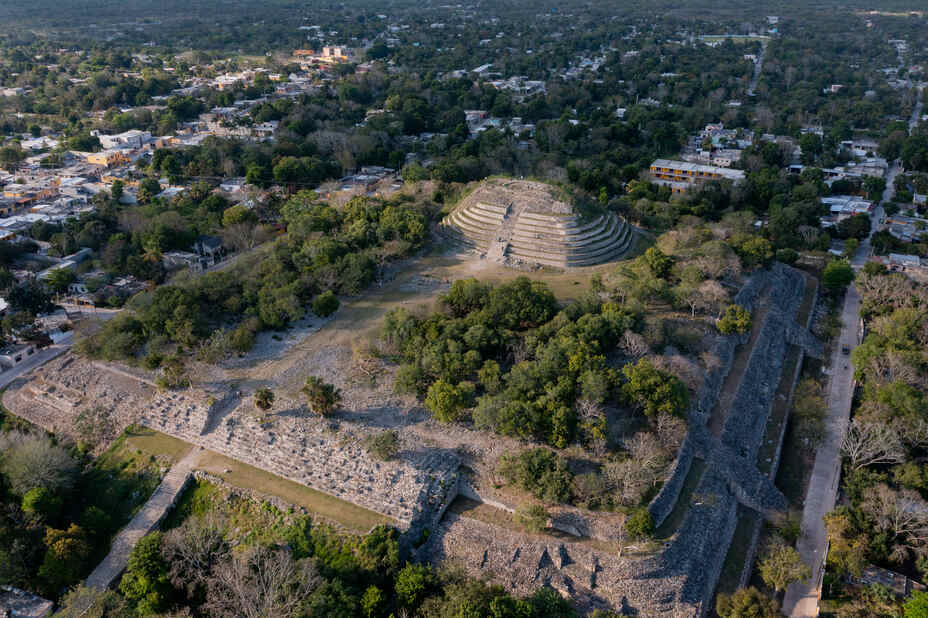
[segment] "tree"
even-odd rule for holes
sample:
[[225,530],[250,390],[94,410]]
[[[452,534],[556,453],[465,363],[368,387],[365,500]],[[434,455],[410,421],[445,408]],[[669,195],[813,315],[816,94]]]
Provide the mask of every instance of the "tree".
[[805,580],[810,577],[811,572],[808,566],[804,564],[795,548],[784,544],[774,543],[767,548],[758,564],[761,576],[766,584],[773,587],[778,593],[783,590],[791,583]]
[[87,562],[92,555],[93,551],[84,531],[78,526],[71,524],[67,530],[46,529],[45,542],[47,550],[38,574],[48,585],[48,590],[56,593],[66,586],[76,583],[87,566]]
[[326,290],[320,294],[313,300],[312,309],[316,315],[323,318],[333,314],[338,310],[340,303],[336,295],[330,290]]
[[845,507],[840,507],[834,511],[825,515],[825,524],[829,550],[828,557],[828,565],[840,575],[849,573],[858,577],[868,562],[867,558],[868,544],[865,536],[856,534],[853,525]]
[[645,539],[650,538],[654,531],[654,523],[650,511],[645,507],[639,507],[629,515],[625,522],[625,530],[629,537],[633,539]]
[[683,415],[689,403],[689,394],[681,380],[675,376],[656,367],[646,359],[640,359],[637,363],[625,365],[621,371],[627,381],[622,386],[622,392],[629,400],[639,406],[648,417],[656,417],[661,413],[667,413],[679,416]]
[[66,292],[70,284],[74,282],[77,278],[74,272],[66,268],[55,268],[49,272],[45,280],[46,285],[53,291],[60,294]]
[[871,228],[871,220],[869,215],[861,213],[842,220],[837,224],[836,229],[838,237],[846,239],[851,238],[861,240],[865,238],[869,235]]
[[905,604],[903,608],[905,618],[928,618],[928,592],[922,591],[914,591],[910,599]]
[[269,411],[273,405],[275,398],[275,394],[270,388],[264,387],[259,387],[254,394],[254,402],[257,408],[265,412]]
[[21,507],[26,514],[47,520],[56,518],[60,513],[62,505],[62,499],[43,487],[37,487],[28,491],[23,497]]
[[430,590],[436,583],[434,574],[428,564],[407,563],[397,574],[395,582],[395,590],[398,602],[402,606],[414,610],[427,595]]
[[379,610],[386,600],[384,593],[376,586],[372,585],[366,588],[361,600],[361,607],[366,618],[373,618],[379,614]]
[[841,452],[847,459],[852,469],[857,470],[869,465],[899,463],[905,460],[905,451],[902,443],[897,433],[883,423],[877,422],[869,422],[854,418],[851,422],[842,441]]
[[215,567],[215,575],[209,580],[205,606],[208,615],[220,618],[294,618],[301,615],[303,606],[322,581],[314,562],[307,558],[295,561],[290,551],[259,546],[236,553]]
[[146,204],[150,202],[155,196],[161,192],[161,186],[157,180],[150,178],[144,178],[139,184],[137,195],[138,203]]
[[739,589],[731,595],[721,594],[717,596],[716,611],[721,618],[779,618],[779,607],[777,602],[753,587]]
[[669,273],[674,261],[673,257],[667,255],[656,247],[649,247],[644,254],[644,259],[654,276],[662,279],[666,278]]
[[465,390],[460,385],[456,386],[442,379],[438,379],[428,389],[424,404],[436,418],[443,422],[453,422],[458,420],[462,415],[468,403]]
[[64,448],[52,444],[50,440],[40,436],[18,432],[0,436],[0,452],[2,456],[0,468],[7,478],[13,491],[20,496],[35,488],[44,488],[54,493],[70,490],[75,484],[78,474],[78,464]]
[[309,376],[306,380],[301,392],[306,396],[309,407],[311,411],[322,416],[328,416],[338,406],[341,401],[341,392],[333,385],[326,382],[321,378],[317,376]]
[[154,532],[139,540],[130,552],[127,569],[120,582],[119,589],[125,598],[133,605],[141,616],[159,613],[165,609],[170,598],[171,586],[168,577],[168,567],[162,556],[161,547],[163,536],[162,532]]
[[223,212],[222,223],[223,227],[229,227],[237,224],[246,223],[253,223],[257,222],[257,217],[253,211],[242,204],[237,204],[228,208]]
[[854,272],[849,263],[845,260],[833,260],[828,263],[823,271],[822,280],[824,287],[833,294],[841,293],[854,279]]
[[122,596],[111,590],[102,590],[95,588],[88,588],[84,586],[77,586],[68,592],[60,601],[58,610],[55,614],[56,618],[135,618],[136,614],[130,610]]
[[121,199],[124,193],[124,182],[118,179],[113,182],[111,189],[111,196],[113,200],[118,201]]
[[725,335],[736,334],[743,334],[749,332],[752,326],[752,320],[751,313],[746,309],[737,304],[733,304],[726,307],[724,314],[718,321],[717,325],[720,332]]

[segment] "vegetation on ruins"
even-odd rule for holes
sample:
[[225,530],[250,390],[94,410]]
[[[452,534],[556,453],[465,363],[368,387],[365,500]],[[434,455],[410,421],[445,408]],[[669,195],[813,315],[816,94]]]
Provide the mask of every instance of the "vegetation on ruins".
[[738,305],[732,305],[728,306],[717,324],[720,332],[727,335],[732,334],[743,334],[751,331],[751,313],[744,308]]
[[364,440],[365,447],[369,452],[380,460],[387,461],[393,458],[397,453],[399,449],[398,433],[394,430],[388,430],[366,436]]
[[776,618],[780,615],[778,602],[753,587],[739,589],[730,595],[722,594],[717,595],[716,611],[721,618],[740,618],[748,616],[755,618]]
[[402,557],[396,529],[380,526],[364,536],[343,535],[327,525],[303,516],[283,512],[271,505],[229,494],[201,480],[185,492],[165,531],[150,534],[134,547],[117,593],[77,588],[63,599],[63,616],[78,615],[80,609],[116,616],[138,616],[167,611],[191,611],[200,615],[237,617],[363,616],[384,617],[402,612],[438,618],[461,615],[495,616],[499,618],[550,617],[576,618],[580,615],[552,589],[546,587],[527,599],[516,599],[505,593],[501,587],[474,580],[452,570],[438,570],[430,565],[406,562]]
[[802,561],[797,550],[793,547],[782,542],[773,541],[763,551],[758,564],[758,569],[765,584],[771,587],[778,593],[783,590],[791,583],[805,580],[810,577],[809,567]]
[[307,399],[308,405],[311,411],[322,416],[328,416],[338,406],[341,401],[341,392],[333,385],[324,381],[323,379],[317,376],[309,376],[300,390]]
[[256,407],[263,412],[270,410],[273,405],[275,398],[275,394],[269,387],[259,387],[254,393],[253,399]]

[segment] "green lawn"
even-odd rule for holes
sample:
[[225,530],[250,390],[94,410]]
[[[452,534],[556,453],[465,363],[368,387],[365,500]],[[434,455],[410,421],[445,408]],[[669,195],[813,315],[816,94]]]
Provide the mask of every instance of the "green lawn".
[[310,513],[339,524],[352,531],[366,533],[374,526],[383,524],[397,526],[397,521],[389,517],[350,503],[265,471],[210,451],[205,451],[200,458],[196,468],[214,475],[234,486],[276,496],[292,504],[306,508]]

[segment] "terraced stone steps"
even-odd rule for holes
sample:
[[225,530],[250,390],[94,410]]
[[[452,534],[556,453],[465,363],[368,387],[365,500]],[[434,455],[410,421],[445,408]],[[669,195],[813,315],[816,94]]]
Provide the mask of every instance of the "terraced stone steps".
[[468,249],[480,251],[487,260],[516,264],[533,264],[563,268],[589,266],[619,258],[630,248],[632,236],[631,227],[613,213],[606,213],[587,221],[582,220],[570,205],[560,201],[554,188],[540,183],[511,180],[488,181],[460,203],[443,221],[439,229],[450,242]]

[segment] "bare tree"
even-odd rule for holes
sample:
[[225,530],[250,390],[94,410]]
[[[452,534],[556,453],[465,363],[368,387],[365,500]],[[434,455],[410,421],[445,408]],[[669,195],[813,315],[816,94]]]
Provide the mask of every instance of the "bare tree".
[[925,448],[928,444],[928,421],[921,419],[900,421],[897,427],[897,431],[906,445],[912,448]]
[[669,451],[676,451],[682,443],[686,433],[686,424],[684,420],[678,417],[668,413],[660,413],[655,420],[655,431],[658,439],[662,446]]
[[576,404],[576,409],[582,431],[586,442],[596,456],[602,456],[606,453],[608,442],[608,426],[601,404],[587,398],[580,398]]
[[912,551],[923,555],[928,549],[928,504],[916,491],[907,489],[895,490],[884,484],[880,484],[875,490],[870,492],[867,498],[861,505],[863,512],[874,520],[881,531],[891,534],[894,539],[899,541],[894,547],[891,557],[894,561],[902,562],[909,558]]
[[228,559],[228,548],[224,540],[225,522],[215,514],[209,514],[205,516],[190,518],[181,525],[165,534],[162,545],[162,555],[170,566],[169,575],[173,585],[178,588],[186,589],[189,596],[193,596],[199,587],[206,585],[216,564]]
[[650,352],[650,348],[645,338],[640,334],[627,329],[621,339],[620,346],[627,355],[635,359],[641,358]]
[[851,422],[843,439],[841,447],[841,451],[848,459],[852,468],[856,470],[872,464],[892,464],[904,461],[905,453],[904,448],[898,434],[883,423],[861,421],[856,419]]
[[210,580],[205,607],[211,615],[227,618],[289,618],[300,614],[301,607],[321,580],[313,561],[309,559],[295,561],[288,551],[263,547],[255,547],[233,557],[216,567],[214,577]]
[[55,445],[45,437],[21,432],[11,432],[5,435],[0,435],[0,451],[2,458],[0,462],[0,472],[4,473],[14,492],[21,495],[35,488],[44,488],[53,492],[72,488],[77,480],[79,469],[78,463],[63,447]]
[[223,229],[221,234],[225,243],[232,247],[237,251],[246,251],[255,247],[271,237],[265,226],[258,225],[248,222],[242,222],[230,225]]

